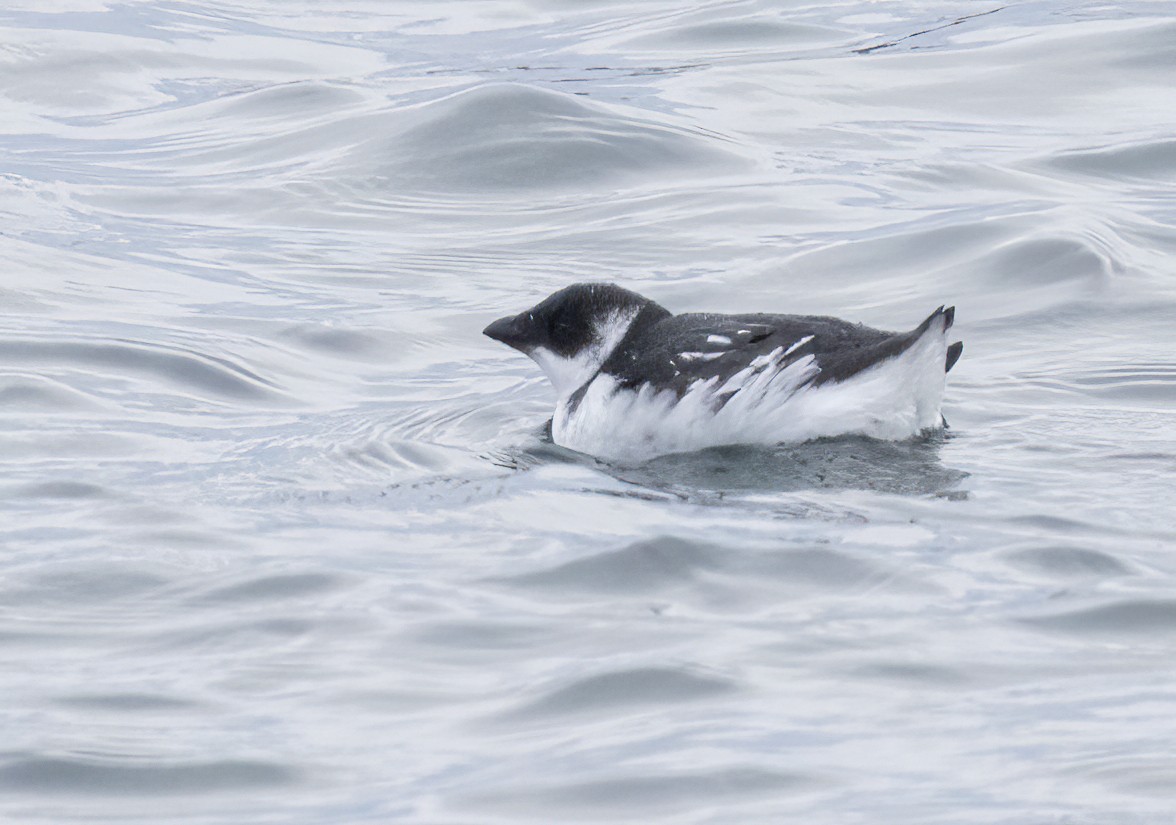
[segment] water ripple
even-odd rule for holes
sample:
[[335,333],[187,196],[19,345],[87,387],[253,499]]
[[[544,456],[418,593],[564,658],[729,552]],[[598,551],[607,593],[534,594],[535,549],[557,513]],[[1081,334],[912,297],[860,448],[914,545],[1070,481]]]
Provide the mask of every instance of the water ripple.
[[680,702],[690,702],[722,696],[737,691],[737,684],[730,680],[678,669],[642,667],[589,676],[557,688],[507,714],[510,720],[540,719],[548,717],[584,713],[614,713],[641,708],[658,708]]
[[12,364],[27,364],[40,367],[48,365],[76,368],[102,368],[125,373],[144,375],[180,386],[196,395],[225,399],[279,401],[285,400],[284,394],[276,384],[260,376],[248,368],[222,357],[178,349],[142,341],[82,341],[14,340],[0,340],[0,357]]
[[1098,636],[1103,634],[1147,637],[1150,642],[1159,643],[1176,632],[1176,599],[1126,599],[1103,605],[1024,619],[1026,623],[1045,629],[1077,634]]
[[[602,821],[983,823],[1069,820],[1147,825],[1171,819],[1176,475],[1174,84],[1176,27],[1154,2],[1007,5],[963,18],[952,4],[529,0],[524,3],[226,0],[185,3],[14,0],[0,14],[0,258],[0,656],[4,659],[0,821],[59,824],[152,818],[191,822]],[[542,430],[555,398],[531,363],[479,335],[486,322],[580,280],[617,280],[678,311],[828,313],[881,328],[910,328],[938,304],[954,303],[966,352],[947,380],[947,434],[898,444],[848,438],[766,449],[726,448],[617,468],[554,446]]]
[[258,790],[290,785],[298,779],[298,772],[289,766],[269,762],[246,760],[224,760],[167,765],[139,763],[129,760],[30,756],[7,758],[0,766],[0,786],[11,793],[68,795],[143,796],[202,795],[208,793],[246,793]]

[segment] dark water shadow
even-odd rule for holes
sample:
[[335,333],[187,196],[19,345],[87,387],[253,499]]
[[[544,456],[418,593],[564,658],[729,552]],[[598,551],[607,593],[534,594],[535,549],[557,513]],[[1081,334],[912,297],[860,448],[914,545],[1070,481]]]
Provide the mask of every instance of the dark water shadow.
[[0,766],[0,792],[40,795],[81,795],[130,796],[203,795],[228,792],[253,793],[266,789],[294,784],[299,774],[293,767],[281,763],[234,759],[178,764],[149,764],[139,761],[108,758],[53,757],[30,754],[9,755]]
[[964,496],[956,489],[967,473],[944,466],[939,455],[945,436],[938,435],[900,442],[881,441],[863,437],[843,437],[775,447],[732,446],[660,457],[638,467],[613,472],[620,479],[652,487],[687,487],[710,491],[789,492],[811,490],[870,490],[898,494]]
[[824,490],[867,490],[901,495],[938,496],[953,499],[966,499],[967,492],[958,488],[968,473],[944,465],[940,458],[941,447],[953,436],[946,432],[898,442],[855,436],[831,438],[799,444],[770,447],[745,445],[717,447],[700,451],[661,456],[635,466],[614,465],[556,445],[551,441],[549,428],[540,433],[540,440],[513,457],[509,465],[520,469],[550,463],[576,463],[594,467],[624,483],[689,498],[692,492],[713,493],[761,493]]

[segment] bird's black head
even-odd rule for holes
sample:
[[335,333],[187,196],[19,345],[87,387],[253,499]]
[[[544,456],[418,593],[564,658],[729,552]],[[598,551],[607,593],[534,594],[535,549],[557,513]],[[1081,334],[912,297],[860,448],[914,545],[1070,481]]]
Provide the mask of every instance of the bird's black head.
[[642,308],[654,302],[638,294],[609,283],[580,283],[561,289],[531,308],[517,315],[501,318],[489,325],[483,332],[487,336],[528,354],[540,346],[563,358],[573,358],[600,342],[602,328],[618,316],[628,316],[630,321]]
[[597,371],[637,316],[648,308],[659,319],[670,314],[654,302],[638,294],[609,283],[580,283],[559,290],[533,307],[516,315],[502,318],[485,327],[484,334],[526,354],[541,366],[561,394],[575,389]]

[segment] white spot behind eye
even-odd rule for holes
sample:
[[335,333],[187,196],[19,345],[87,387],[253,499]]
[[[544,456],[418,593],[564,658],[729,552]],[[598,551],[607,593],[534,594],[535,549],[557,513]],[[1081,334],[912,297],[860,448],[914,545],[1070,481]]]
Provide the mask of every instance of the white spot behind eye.
[[634,309],[610,313],[596,321],[593,328],[594,340],[569,357],[561,356],[543,347],[536,348],[528,354],[545,372],[561,398],[568,396],[596,374],[603,363],[620,343],[637,313]]
[[707,344],[716,344],[727,345],[731,344],[731,340],[728,336],[713,334],[707,335]]
[[682,352],[677,356],[687,361],[692,361],[696,360],[705,361],[711,361],[721,357],[726,353],[722,352],[713,352],[709,353],[697,352]]

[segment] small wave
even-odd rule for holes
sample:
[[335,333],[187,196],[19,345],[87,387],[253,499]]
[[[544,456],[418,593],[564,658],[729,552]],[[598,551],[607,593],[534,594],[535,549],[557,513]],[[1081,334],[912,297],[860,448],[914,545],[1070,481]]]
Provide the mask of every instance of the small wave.
[[1052,366],[1048,369],[1023,371],[1016,376],[1021,383],[1054,391],[1074,393],[1094,398],[1103,398],[1118,405],[1127,402],[1169,408],[1176,400],[1176,363],[1160,361],[1118,364],[1093,364],[1082,366]]
[[853,668],[853,676],[899,683],[924,688],[947,688],[966,687],[972,685],[975,681],[964,668],[933,664],[908,662],[885,662],[881,661]]
[[31,375],[0,375],[0,410],[5,414],[65,414],[81,412],[91,412],[101,408],[100,404],[83,392],[47,377]]
[[562,590],[595,590],[644,594],[692,580],[699,572],[719,568],[722,549],[671,537],[662,537],[635,543],[620,549],[569,562],[549,569],[515,576],[501,581],[523,587]]
[[378,361],[387,364],[397,350],[374,332],[347,329],[327,324],[303,322],[279,331],[276,336],[300,347],[325,356],[360,361]]
[[724,8],[721,15],[711,20],[664,24],[654,31],[647,31],[616,44],[628,54],[647,52],[675,54],[696,52],[705,55],[708,63],[724,56],[804,50],[847,42],[852,33],[825,26],[787,21],[783,18],[765,14],[732,19],[729,9]]
[[166,714],[181,710],[189,710],[200,707],[200,703],[192,700],[156,694],[135,692],[122,692],[120,693],[76,693],[56,698],[54,702],[58,705],[81,708],[93,711],[122,714],[159,713]]
[[461,621],[429,622],[413,629],[407,634],[412,641],[430,648],[436,646],[459,650],[462,656],[482,656],[499,661],[504,651],[534,651],[540,643],[559,643],[563,638],[550,627],[539,623],[513,622]]
[[1124,145],[1117,145],[1063,153],[1050,158],[1044,164],[1064,172],[1077,173],[1113,179],[1136,179],[1153,183],[1176,180],[1176,139],[1163,139]]
[[694,701],[730,694],[738,689],[736,683],[719,677],[694,673],[684,669],[643,667],[589,676],[554,689],[507,714],[510,719],[535,718],[591,712],[610,713],[630,708],[668,705],[673,703]]
[[198,395],[221,399],[265,401],[285,400],[285,394],[272,382],[225,358],[158,344],[104,339],[89,341],[0,340],[0,359],[9,364],[24,363],[40,365],[48,363],[77,368],[99,367],[115,374],[144,374],[179,386]]
[[705,135],[624,114],[572,95],[516,84],[489,84],[448,96],[411,110],[387,114],[385,123],[372,125],[375,134],[349,154],[346,168],[335,173],[364,180],[384,181],[383,188],[456,193],[525,193],[541,189],[600,189],[651,178],[663,182],[667,175],[686,180],[740,167],[739,159]]
[[28,755],[0,763],[0,787],[10,792],[42,794],[123,796],[208,794],[237,791],[246,792],[288,785],[297,779],[297,772],[291,767],[271,762],[248,760],[223,760],[162,765],[153,759],[149,764],[128,759],[106,758],[53,757]]
[[216,118],[222,118],[234,132],[249,122],[260,120],[276,120],[299,123],[304,126],[317,118],[334,117],[340,112],[363,102],[366,98],[357,91],[334,84],[317,81],[299,81],[271,86],[221,98],[205,105],[215,110],[207,113]]
[[77,562],[49,566],[42,572],[24,580],[18,585],[10,584],[0,592],[4,604],[11,605],[17,604],[51,613],[63,621],[72,612],[108,608],[103,614],[103,621],[132,624],[140,620],[142,615],[134,608],[166,589],[173,582],[168,577],[140,565],[110,560],[101,564],[88,564]]
[[1169,639],[1176,631],[1176,600],[1135,598],[1122,600],[1103,605],[1024,619],[1024,623],[1045,629],[1085,635],[1128,635],[1148,638],[1157,642],[1161,639]]
[[1102,281],[1115,274],[1119,268],[1106,252],[1084,237],[1048,237],[1019,239],[994,249],[984,264],[988,271],[1010,283],[1027,288],[1047,285],[1057,287],[1066,284],[1080,284],[1087,281]]
[[333,589],[339,585],[342,577],[321,573],[289,573],[264,576],[222,587],[200,596],[199,601],[207,603],[228,603],[245,602],[253,604],[278,600],[313,597]]
[[1019,568],[1061,579],[1105,578],[1129,575],[1134,571],[1126,564],[1113,556],[1103,552],[1086,548],[1065,546],[1043,546],[1013,549],[1003,554],[1004,559]]
[[[816,777],[799,773],[780,772],[748,767],[729,767],[710,770],[663,772],[644,770],[556,785],[509,788],[468,798],[466,805],[477,810],[499,810],[517,815],[533,814],[548,820],[554,810],[573,815],[578,810],[587,815],[599,815],[606,812],[628,819],[637,811],[644,811],[650,818],[660,818],[670,811],[723,810],[722,819],[740,821],[756,820],[757,802],[768,796],[777,800],[781,794],[806,792],[822,782]],[[749,804],[746,816],[731,816],[732,808]]]
[[74,480],[59,480],[28,485],[15,490],[15,495],[26,498],[43,499],[77,500],[86,499],[101,499],[110,497],[110,491],[103,486]]

